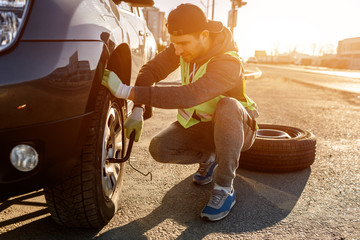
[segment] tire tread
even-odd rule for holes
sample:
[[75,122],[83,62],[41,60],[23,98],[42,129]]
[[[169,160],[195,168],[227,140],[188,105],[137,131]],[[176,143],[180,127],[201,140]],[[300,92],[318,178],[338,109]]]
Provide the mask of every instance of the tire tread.
[[69,227],[102,228],[107,222],[103,217],[97,208],[97,195],[96,197],[94,174],[96,170],[94,166],[94,159],[97,140],[97,129],[100,124],[101,112],[107,98],[106,95],[108,94],[105,88],[101,87],[96,100],[95,111],[91,120],[87,137],[82,153],[81,160],[72,170],[68,177],[61,182],[45,188],[44,191],[47,204],[52,217],[58,224]]
[[301,129],[288,126],[277,125],[259,124],[260,129],[274,129],[284,131],[294,135],[291,139],[272,139],[256,137],[254,144],[248,151],[241,153],[239,164],[239,167],[248,170],[266,172],[288,172],[297,171],[308,167],[314,163],[316,151],[316,137],[310,132],[302,130]]

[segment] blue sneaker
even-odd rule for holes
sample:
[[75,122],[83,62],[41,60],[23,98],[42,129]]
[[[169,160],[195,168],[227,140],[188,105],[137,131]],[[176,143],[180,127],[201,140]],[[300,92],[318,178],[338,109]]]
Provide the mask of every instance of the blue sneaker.
[[236,201],[235,202],[235,197],[234,190],[233,190],[229,193],[228,193],[224,190],[214,189],[213,193],[208,203],[202,211],[201,216],[204,220],[215,221],[221,220],[227,216],[234,205]]
[[214,158],[212,161],[209,161],[205,163],[200,163],[199,169],[198,170],[193,176],[193,182],[200,185],[204,185],[209,183],[212,182],[213,178],[213,173],[216,167],[217,167],[217,163]]

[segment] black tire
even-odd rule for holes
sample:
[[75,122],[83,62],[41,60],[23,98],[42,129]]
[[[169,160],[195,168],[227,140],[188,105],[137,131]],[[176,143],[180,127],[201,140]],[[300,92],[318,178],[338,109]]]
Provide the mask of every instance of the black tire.
[[290,172],[300,170],[309,167],[315,161],[316,143],[316,139],[313,133],[298,128],[287,126],[263,124],[259,124],[259,129],[254,144],[249,150],[242,153],[239,162],[239,167],[248,170],[264,172]]
[[[123,157],[125,150],[125,140],[123,126],[126,114],[126,103],[122,100],[115,100],[105,88],[101,87],[97,100],[95,108],[95,113],[89,128],[86,144],[84,145],[80,161],[72,170],[68,177],[61,182],[49,186],[44,189],[47,204],[52,217],[58,224],[70,227],[101,228],[109,222],[116,212],[119,206],[119,200],[125,167],[124,163],[118,164],[105,164],[106,155],[108,154],[112,157]],[[116,145],[114,152],[109,150]]]

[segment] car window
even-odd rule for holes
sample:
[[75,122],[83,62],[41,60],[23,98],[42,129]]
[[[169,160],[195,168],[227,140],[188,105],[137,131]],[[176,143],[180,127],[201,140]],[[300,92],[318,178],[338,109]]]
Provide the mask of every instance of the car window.
[[138,8],[137,7],[133,7],[133,12],[138,18],[139,16]]
[[142,19],[145,19],[145,17],[143,13],[143,10],[141,9],[139,9],[139,14]]
[[137,7],[138,15],[141,19],[145,19],[142,9],[138,8]]
[[145,18],[141,9],[137,7],[133,7],[133,11],[136,16],[143,20],[145,20]]
[[118,6],[119,6],[119,8],[127,11],[132,12],[132,7],[125,2],[121,2]]

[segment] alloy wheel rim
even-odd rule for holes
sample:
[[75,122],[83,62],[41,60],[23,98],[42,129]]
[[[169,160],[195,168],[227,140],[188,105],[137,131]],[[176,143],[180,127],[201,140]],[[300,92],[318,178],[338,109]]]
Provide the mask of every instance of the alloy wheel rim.
[[116,185],[120,175],[121,165],[117,163],[107,163],[106,160],[108,158],[115,158],[120,156],[122,148],[122,122],[121,116],[118,110],[119,109],[116,104],[112,103],[109,109],[106,120],[104,128],[103,142],[102,151],[102,180],[103,194],[107,199],[111,199],[116,188]]
[[274,139],[291,139],[291,137],[287,132],[275,129],[260,129],[258,130],[257,131],[257,137],[263,138]]

